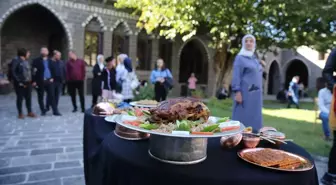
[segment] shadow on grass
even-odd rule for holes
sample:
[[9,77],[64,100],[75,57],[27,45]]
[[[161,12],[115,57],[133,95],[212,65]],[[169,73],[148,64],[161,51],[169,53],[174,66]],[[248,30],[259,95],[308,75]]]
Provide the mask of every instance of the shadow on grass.
[[[323,136],[321,124],[314,124],[313,122],[300,120],[299,119],[279,117],[279,116],[270,115],[263,113],[264,126],[271,126],[286,134],[287,139],[293,139],[295,143],[306,149],[309,152],[316,155],[328,156],[331,147],[331,143],[324,141],[322,137]],[[232,112],[231,111],[231,105],[227,104],[228,103],[222,104],[219,103],[220,107],[210,103],[208,105],[211,111],[212,115],[220,117],[231,117]],[[298,114],[293,111],[293,114]],[[267,111],[274,111],[272,110],[266,110]]]

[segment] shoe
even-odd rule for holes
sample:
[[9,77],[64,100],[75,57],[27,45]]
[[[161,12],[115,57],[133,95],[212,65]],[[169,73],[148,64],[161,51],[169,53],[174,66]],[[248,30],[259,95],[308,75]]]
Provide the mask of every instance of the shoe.
[[82,109],[82,113],[85,113],[85,109]]
[[36,118],[37,117],[36,114],[35,114],[32,112],[30,112],[30,114],[29,112],[27,116],[32,118]]
[[330,174],[326,173],[325,173],[323,177],[321,179],[321,183],[324,185],[336,185],[336,177],[332,177]]
[[49,108],[47,108],[46,107],[45,112],[47,112],[51,109]]
[[18,119],[24,119],[24,115],[23,114],[19,114],[18,117]]
[[62,113],[61,115],[58,111],[57,113],[52,114],[55,116],[62,116]]
[[41,113],[41,116],[46,116],[46,112],[45,111]]
[[73,109],[72,113],[73,111],[73,113],[77,112],[77,108],[74,108],[76,109]]

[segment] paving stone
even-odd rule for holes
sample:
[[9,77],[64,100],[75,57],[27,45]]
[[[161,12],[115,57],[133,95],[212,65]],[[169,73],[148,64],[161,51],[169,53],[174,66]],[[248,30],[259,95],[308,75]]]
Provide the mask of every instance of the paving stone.
[[28,182],[29,181],[34,181],[50,179],[56,178],[67,177],[77,175],[83,175],[83,169],[81,168],[73,168],[69,169],[63,169],[50,171],[38,172],[34,172],[29,174]]
[[63,148],[52,148],[48,149],[37,149],[32,151],[31,154],[32,155],[37,155],[48,154],[59,153],[63,153]]
[[82,141],[81,143],[77,142],[72,142],[68,143],[55,143],[48,145],[51,147],[59,147],[74,146],[82,146]]
[[61,138],[60,141],[63,142],[82,142],[83,140],[83,138]]
[[24,174],[18,174],[16,175],[8,175],[0,176],[0,183],[1,185],[14,184],[20,183],[25,181],[26,177],[26,175]]
[[83,153],[81,152],[75,152],[73,153],[57,154],[57,161],[64,160],[68,160],[79,159],[83,159]]
[[11,162],[11,166],[15,166],[30,165],[36,164],[49,163],[56,161],[56,154],[49,154],[47,155],[38,155],[34,156],[18,157],[12,158]]
[[27,172],[36,171],[46,170],[51,169],[52,165],[50,164],[40,164],[36,165],[20,166],[16,167],[2,168],[0,169],[0,173],[1,175],[17,173]]
[[[23,184],[26,185],[62,185],[61,179],[55,179],[51,180],[43,181],[34,182],[30,182]],[[83,185],[86,183],[82,184]]]
[[65,162],[57,162],[54,164],[54,168],[64,168],[73,167],[77,167],[81,166],[80,162],[78,161],[69,161]]
[[0,159],[0,168],[6,167],[9,166],[10,162],[10,159]]
[[84,185],[85,183],[85,181],[84,176],[78,176],[80,177],[75,177],[63,178],[63,185]]
[[26,139],[28,140],[35,139],[42,139],[46,138],[46,136],[36,135],[38,136],[34,135],[30,135],[32,136],[25,136],[19,137],[19,139],[23,140],[27,140]]
[[28,152],[23,152],[25,151],[16,152],[16,151],[14,152],[0,152],[0,158],[12,157],[23,156],[27,156],[28,154]]
[[41,148],[45,148],[46,145],[44,144],[40,145],[22,145],[7,147],[4,148],[3,151],[11,151],[15,150],[13,151],[21,150],[36,149]]
[[35,144],[51,143],[57,143],[58,141],[58,139],[42,139],[40,140],[21,140],[17,143],[20,144],[33,144],[37,143]]
[[66,150],[64,151],[69,152],[82,152],[83,151],[83,147],[66,147]]

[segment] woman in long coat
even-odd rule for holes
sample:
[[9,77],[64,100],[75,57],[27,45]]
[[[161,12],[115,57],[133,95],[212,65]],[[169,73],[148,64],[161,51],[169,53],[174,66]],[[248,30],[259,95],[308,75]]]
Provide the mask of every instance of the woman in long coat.
[[234,93],[234,100],[232,118],[234,120],[238,120],[246,126],[251,126],[254,130],[258,130],[263,126],[262,113],[263,100],[262,97],[262,82],[263,68],[262,66],[263,62],[258,60],[254,54],[256,46],[256,38],[252,35],[245,35],[242,41],[242,48],[236,57],[234,62],[233,69],[232,90]]
[[97,58],[97,63],[94,65],[93,70],[92,88],[92,107],[94,107],[97,103],[98,98],[101,94],[101,76],[105,66],[104,65],[104,56],[102,55],[98,55]]

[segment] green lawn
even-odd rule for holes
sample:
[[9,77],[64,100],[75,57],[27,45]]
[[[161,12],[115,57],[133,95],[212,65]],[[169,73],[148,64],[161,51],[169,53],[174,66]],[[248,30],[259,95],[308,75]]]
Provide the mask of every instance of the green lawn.
[[[270,126],[274,127],[280,131],[285,133],[288,139],[293,139],[295,143],[296,143],[303,147],[308,151],[313,154],[324,156],[328,156],[330,150],[331,144],[327,142],[322,139],[323,134],[320,120],[319,119],[315,125],[315,114],[314,107],[313,103],[302,103],[299,110],[295,109],[287,109],[285,104],[281,104],[277,102],[273,101],[265,101],[263,111],[264,126]],[[207,104],[211,111],[212,115],[224,117],[225,116],[231,116],[232,100],[219,101],[217,100],[211,99]]]

